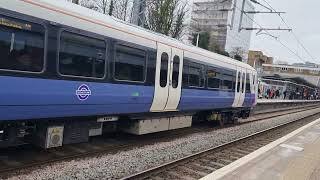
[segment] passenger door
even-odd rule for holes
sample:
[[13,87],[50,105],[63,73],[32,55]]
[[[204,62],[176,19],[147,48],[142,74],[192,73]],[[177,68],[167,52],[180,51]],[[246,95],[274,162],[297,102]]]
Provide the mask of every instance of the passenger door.
[[235,94],[234,101],[232,107],[238,107],[239,99],[240,99],[240,95],[241,75],[240,68],[237,68],[236,77],[235,90]]
[[165,109],[166,110],[170,111],[171,110],[176,110],[179,104],[181,95],[182,80],[183,60],[183,52],[184,51],[173,48],[172,49],[172,56],[170,64],[171,69],[170,67],[169,86],[169,95]]
[[253,93],[255,94],[255,98],[254,105],[258,104],[257,103],[258,97],[258,89],[259,87],[258,86],[257,73],[253,72],[252,78],[253,84]]
[[242,69],[242,73],[240,74],[242,74],[242,78],[240,79],[242,79],[241,84],[240,98],[239,102],[238,107],[243,107],[244,102],[245,98],[246,88],[246,70],[244,69]]
[[245,69],[238,67],[237,69],[236,80],[235,95],[234,102],[232,106],[235,107],[242,107],[244,101],[245,87]]
[[158,47],[157,52],[156,74],[155,77],[155,89],[153,101],[152,105],[150,109],[151,112],[168,111],[176,111],[180,101],[181,93],[182,80],[183,58],[183,51],[160,43],[158,43],[157,46]]

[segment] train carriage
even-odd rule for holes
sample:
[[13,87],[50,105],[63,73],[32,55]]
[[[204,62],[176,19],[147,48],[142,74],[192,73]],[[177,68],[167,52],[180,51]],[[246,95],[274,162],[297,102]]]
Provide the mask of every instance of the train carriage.
[[20,143],[30,142],[46,148],[55,147],[65,144],[87,141],[90,136],[101,135],[104,130],[113,127],[135,134],[143,134],[180,128],[191,126],[193,120],[214,120],[235,119],[248,116],[251,109],[257,103],[257,75],[255,70],[245,63],[192,46],[184,44],[174,39],[126,23],[108,16],[67,2],[52,0],[2,0],[0,4],[0,82],[3,86],[0,90],[0,147],[12,146]]

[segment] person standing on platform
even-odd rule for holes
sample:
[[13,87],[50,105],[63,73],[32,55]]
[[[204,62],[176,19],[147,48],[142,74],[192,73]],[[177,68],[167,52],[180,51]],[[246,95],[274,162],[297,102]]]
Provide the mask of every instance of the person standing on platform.
[[271,93],[270,89],[267,89],[267,99],[271,98]]
[[275,93],[275,94],[277,100],[280,96],[280,92],[278,88]]
[[283,92],[284,98],[283,99],[285,100],[287,95],[287,91],[286,90]]

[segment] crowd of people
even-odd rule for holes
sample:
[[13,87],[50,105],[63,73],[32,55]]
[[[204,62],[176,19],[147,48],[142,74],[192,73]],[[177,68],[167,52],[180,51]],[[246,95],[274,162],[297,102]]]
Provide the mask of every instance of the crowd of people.
[[283,91],[279,89],[272,88],[268,88],[265,92],[261,92],[260,87],[258,90],[259,96],[260,98],[273,99],[287,99],[292,100],[296,99],[303,100],[313,100],[318,99],[320,98],[318,93],[316,91],[312,91],[312,92],[306,88],[302,88],[302,89],[297,88],[296,91],[289,91],[285,90]]

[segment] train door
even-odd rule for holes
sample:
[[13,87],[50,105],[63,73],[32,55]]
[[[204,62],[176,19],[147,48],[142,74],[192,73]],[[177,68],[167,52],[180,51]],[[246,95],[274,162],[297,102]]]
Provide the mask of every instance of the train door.
[[258,91],[258,87],[259,89],[258,84],[257,73],[254,72],[252,76],[253,78],[252,77],[253,85],[253,93],[255,94],[255,98],[254,105],[258,104],[257,103],[258,97],[259,96]]
[[240,95],[238,107],[242,107],[244,103],[246,90],[246,78],[247,80],[246,75],[246,70],[244,69],[242,69],[241,75],[242,73],[241,80],[242,80],[241,83]]
[[183,51],[160,43],[157,43],[157,61],[156,66],[155,85],[155,89],[153,101],[150,111],[154,112],[161,111],[176,111],[179,104],[180,99],[181,95],[182,77],[183,59]]
[[244,72],[245,70],[239,67],[237,69],[235,89],[235,95],[234,102],[232,106],[235,107],[241,107],[243,105],[244,99],[244,95],[243,91],[245,87],[244,85],[245,81],[245,74]]
[[234,107],[238,107],[239,105],[238,106],[240,98],[240,94],[241,78],[241,69],[239,68],[237,68],[236,78],[235,89],[235,95],[234,102],[232,106]]
[[[255,86],[254,81],[254,75],[252,71],[249,71],[249,75],[250,87],[250,93],[253,94],[254,94],[255,89],[254,84]],[[248,91],[247,93],[249,93]]]
[[166,110],[176,110],[179,104],[180,99],[181,95],[182,79],[183,59],[183,52],[184,51],[173,48],[172,49],[172,58],[170,63],[171,71],[170,69],[169,84],[169,93],[167,103],[165,109]]
[[[250,84],[250,88],[246,89],[250,92],[246,92],[246,93],[250,93],[250,98],[252,98],[252,94],[255,94],[254,90],[255,92],[254,76],[253,71],[249,70],[247,74],[249,77],[246,79],[250,82],[246,82]],[[253,99],[253,101],[250,101],[250,106],[252,102],[253,105],[254,104],[254,100],[256,99]],[[253,98],[255,98],[254,96]]]

